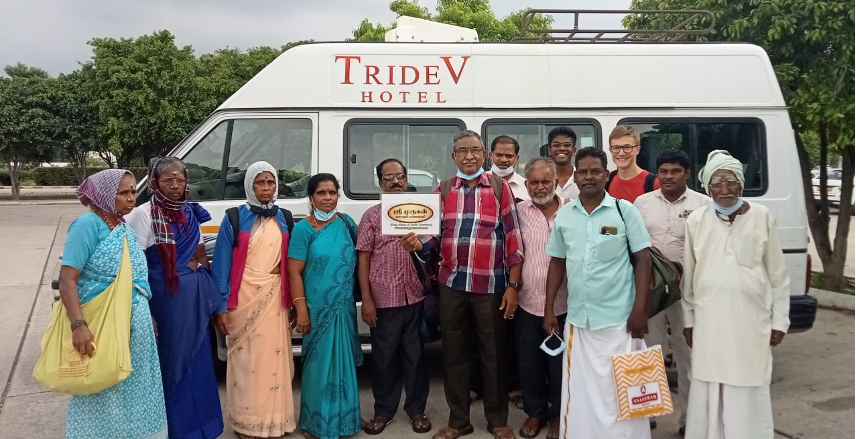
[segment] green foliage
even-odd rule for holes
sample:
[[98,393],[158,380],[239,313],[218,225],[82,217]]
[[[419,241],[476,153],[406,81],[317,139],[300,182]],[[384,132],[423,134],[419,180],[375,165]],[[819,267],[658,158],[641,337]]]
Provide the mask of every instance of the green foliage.
[[[520,28],[523,14],[526,10],[517,11],[501,19],[496,17],[490,7],[488,0],[438,0],[436,8],[436,13],[432,13],[426,8],[420,6],[416,0],[395,0],[390,3],[390,10],[400,17],[404,16],[413,17],[458,26],[474,29],[478,32],[480,41],[508,41],[520,35]],[[366,18],[353,32],[353,41],[384,41],[386,32],[395,27],[395,23],[388,26],[381,24],[373,24]],[[538,16],[533,21],[531,26],[539,28],[549,28],[553,22],[552,16]]]
[[[27,178],[33,180],[36,185],[43,186],[75,186],[79,184],[76,172],[72,167],[41,167],[32,169],[27,175]],[[132,172],[138,181],[147,175],[147,169],[144,167],[129,167],[128,170]],[[91,167],[86,170],[86,177],[105,169],[106,168]],[[2,179],[2,174],[0,174],[0,179]]]
[[67,75],[60,75],[55,82],[51,92],[52,112],[56,119],[56,128],[54,132],[54,138],[63,157],[70,162],[76,173],[79,183],[84,179],[88,165],[87,158],[89,152],[98,150],[98,129],[99,117],[95,99],[96,84],[94,66],[90,63],[86,63],[81,68]]
[[[0,168],[0,186],[11,186],[11,176],[9,170],[4,168]],[[19,177],[19,184],[29,180],[32,180],[31,175],[31,170],[25,169],[21,169]]]

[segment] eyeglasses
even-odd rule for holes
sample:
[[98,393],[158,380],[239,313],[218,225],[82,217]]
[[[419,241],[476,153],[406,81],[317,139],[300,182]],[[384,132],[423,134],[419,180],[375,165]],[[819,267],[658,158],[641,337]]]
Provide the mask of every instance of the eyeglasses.
[[397,179],[398,180],[404,180],[407,178],[407,174],[401,173],[399,174],[383,175],[381,178],[382,181],[392,181]]
[[723,181],[719,181],[713,182],[708,185],[709,188],[713,190],[720,190],[724,187],[731,189],[735,189],[740,187],[740,182],[736,180],[727,180]]
[[484,152],[484,148],[474,148],[470,149],[461,149],[455,150],[455,154],[461,157],[465,157],[469,155],[476,156]]
[[168,186],[182,186],[186,184],[187,180],[183,178],[160,178],[159,182]]
[[640,145],[611,145],[609,148],[612,153],[618,153],[619,151],[623,151],[624,153],[628,153],[632,152],[633,149],[639,146]]
[[574,148],[574,144],[570,142],[562,143],[555,142],[548,145],[552,148],[565,148],[569,149]]

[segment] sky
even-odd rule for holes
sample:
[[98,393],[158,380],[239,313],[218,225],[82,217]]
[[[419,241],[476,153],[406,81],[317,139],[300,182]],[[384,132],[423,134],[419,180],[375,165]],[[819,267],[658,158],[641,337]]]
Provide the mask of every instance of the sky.
[[[0,0],[0,67],[18,62],[43,68],[52,74],[72,72],[82,62],[91,58],[91,49],[86,42],[95,37],[131,38],[165,28],[175,35],[178,46],[191,45],[197,55],[226,47],[243,49],[264,45],[278,47],[295,40],[338,41],[350,37],[352,31],[364,18],[387,25],[395,20],[395,14],[388,9],[389,0],[42,0],[36,1]],[[624,10],[629,8],[630,0],[491,0],[491,7],[499,18],[526,7]],[[616,15],[595,19],[580,24],[587,27],[621,28],[620,17]],[[436,1],[420,0],[420,4],[433,11]],[[564,27],[568,22],[558,21],[553,27]]]

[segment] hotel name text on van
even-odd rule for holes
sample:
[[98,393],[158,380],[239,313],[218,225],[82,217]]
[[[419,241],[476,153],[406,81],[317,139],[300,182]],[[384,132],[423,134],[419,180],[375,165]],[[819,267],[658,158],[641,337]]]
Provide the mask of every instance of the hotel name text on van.
[[421,64],[409,64],[382,62],[373,62],[368,56],[354,55],[334,55],[334,61],[340,68],[339,85],[354,89],[354,94],[359,93],[360,102],[368,104],[376,103],[381,104],[389,103],[400,104],[446,104],[446,88],[456,86],[465,74],[469,56],[438,56],[435,63],[430,57],[420,57]]

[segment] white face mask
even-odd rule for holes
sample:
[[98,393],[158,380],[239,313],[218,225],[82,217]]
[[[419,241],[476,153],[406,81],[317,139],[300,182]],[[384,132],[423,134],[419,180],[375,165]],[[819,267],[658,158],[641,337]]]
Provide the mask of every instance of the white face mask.
[[[540,349],[546,353],[551,356],[557,356],[562,353],[566,349],[567,345],[566,344],[559,335],[554,332],[546,338],[544,340],[540,346]],[[556,337],[560,341],[560,345],[556,348],[552,349],[548,347],[547,343],[552,337]]]
[[496,164],[492,164],[491,171],[493,173],[500,176],[501,177],[505,177],[509,176],[515,172],[515,170],[514,166],[510,166],[505,169],[500,169]]

